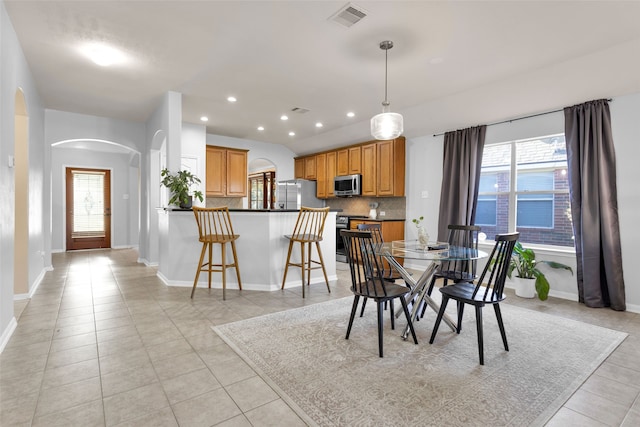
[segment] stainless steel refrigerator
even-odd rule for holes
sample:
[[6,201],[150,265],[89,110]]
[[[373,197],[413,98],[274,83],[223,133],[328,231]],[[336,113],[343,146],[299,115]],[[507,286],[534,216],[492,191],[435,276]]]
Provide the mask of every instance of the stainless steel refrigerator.
[[299,209],[303,206],[308,207],[324,207],[325,201],[316,197],[316,182],[314,181],[300,179],[277,181],[277,196],[276,209]]

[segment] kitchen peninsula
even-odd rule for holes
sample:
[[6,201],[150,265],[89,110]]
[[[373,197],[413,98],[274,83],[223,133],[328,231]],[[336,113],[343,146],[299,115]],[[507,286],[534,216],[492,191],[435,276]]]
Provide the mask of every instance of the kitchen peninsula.
[[[298,210],[259,210],[229,209],[234,232],[241,236],[236,242],[239,267],[243,290],[274,291],[281,288],[289,241],[283,236],[293,231],[298,215]],[[198,230],[193,212],[189,210],[175,210],[158,208],[159,222],[159,261],[157,275],[166,285],[192,287],[202,246],[198,239]],[[335,255],[336,245],[335,226],[336,212],[329,212],[326,221],[321,246],[327,275],[330,281],[337,280]],[[302,285],[300,273],[294,268],[288,275],[286,288]],[[233,290],[238,288],[236,276],[233,270],[228,270],[227,275],[227,290]],[[311,274],[311,284],[325,282],[321,270],[313,270]],[[221,273],[213,273],[212,278],[212,287],[221,288]],[[207,287],[207,274],[201,274],[198,287]],[[213,262],[217,263],[220,258],[219,248],[215,248]],[[300,253],[297,251],[291,256],[299,262]]]

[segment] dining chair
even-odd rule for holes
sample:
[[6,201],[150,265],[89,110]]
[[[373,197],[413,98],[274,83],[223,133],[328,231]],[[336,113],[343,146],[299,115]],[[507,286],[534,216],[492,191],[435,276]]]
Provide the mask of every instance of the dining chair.
[[[322,269],[326,285],[329,293],[331,292],[321,250],[320,243],[323,239],[323,232],[326,219],[330,208],[317,208],[301,207],[292,235],[285,235],[285,238],[289,239],[289,244],[287,257],[281,289],[284,289],[289,266],[301,268],[302,292],[302,297],[305,298],[305,273],[307,277],[306,284],[310,285],[311,270],[318,269]],[[300,262],[292,262],[291,258],[293,247],[295,243],[300,243]],[[315,244],[318,256],[318,260],[312,259],[312,244]]]
[[[354,296],[346,337],[349,338],[360,297],[374,300],[377,305],[377,321],[379,357],[383,357],[383,304],[387,301],[400,300],[406,318],[415,344],[418,344],[405,297],[411,291],[408,287],[390,282],[384,278],[382,273],[383,269],[379,263],[379,258],[375,253],[375,244],[371,231],[347,230],[342,230],[341,234],[347,252],[352,284],[351,289]],[[391,319],[391,328],[395,329],[393,306],[390,303]]]
[[460,334],[465,303],[475,307],[477,336],[480,365],[484,365],[482,308],[486,305],[492,305],[494,309],[505,350],[509,351],[507,340],[499,303],[505,299],[503,292],[514,246],[519,237],[519,232],[495,235],[495,245],[487,261],[485,268],[476,283],[462,281],[439,289],[442,296],[442,302],[434,326],[430,340],[431,345],[434,341],[447,305],[450,299],[457,301],[457,326],[456,333]]
[[[437,279],[443,279],[442,287],[447,286],[449,279],[454,283],[465,281],[472,281],[476,279],[477,260],[457,260],[443,261],[434,274],[428,287],[427,294],[431,295]],[[478,235],[481,229],[479,226],[450,224],[448,227],[448,236],[447,241],[450,246],[460,247],[472,249],[477,251],[478,247]],[[423,305],[422,310],[419,317],[423,319],[427,306]]]
[[[392,283],[403,277],[386,261],[382,255],[378,255],[378,265],[383,266],[381,271],[383,279]],[[385,243],[382,234],[382,229],[380,224],[358,224],[356,229],[363,231],[371,231],[374,244],[380,244]],[[366,305],[367,299],[364,297],[361,309],[360,317],[363,316]],[[393,300],[388,303],[393,304]],[[385,310],[387,307],[385,303]]]
[[[199,240],[202,244],[202,248],[191,296],[193,298],[201,271],[206,271],[208,274],[208,287],[211,288],[211,276],[212,272],[222,272],[222,278],[223,300],[226,300],[226,270],[230,268],[235,268],[239,289],[242,290],[240,274],[235,242],[240,236],[234,233],[229,213],[228,206],[210,208],[192,207],[198,228],[199,234]],[[213,264],[213,245],[220,245],[221,251],[221,259],[219,264]],[[227,258],[226,249],[228,243],[232,247],[233,263],[227,263]],[[207,251],[208,255],[207,261],[203,263]]]

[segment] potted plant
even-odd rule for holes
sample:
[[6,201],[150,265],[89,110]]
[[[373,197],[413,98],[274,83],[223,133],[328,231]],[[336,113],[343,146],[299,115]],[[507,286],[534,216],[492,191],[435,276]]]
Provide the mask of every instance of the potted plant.
[[190,194],[190,187],[201,182],[200,179],[189,171],[185,170],[178,171],[177,173],[172,173],[166,168],[161,171],[161,184],[169,189],[171,193],[171,197],[169,200],[169,204],[177,205],[183,208],[190,208],[192,204],[192,196],[197,197],[202,203],[203,199],[203,195],[202,192],[197,190]]
[[[507,274],[514,282],[516,289],[516,295],[529,298],[533,298],[537,292],[539,300],[547,300],[550,287],[549,283],[546,277],[537,267],[538,264],[543,263],[555,269],[564,269],[569,271],[573,274],[572,267],[553,261],[537,261],[535,258],[535,252],[531,249],[525,249],[520,242],[516,242]],[[515,269],[516,277],[512,278],[512,274]],[[535,285],[535,293],[534,290],[534,283]]]

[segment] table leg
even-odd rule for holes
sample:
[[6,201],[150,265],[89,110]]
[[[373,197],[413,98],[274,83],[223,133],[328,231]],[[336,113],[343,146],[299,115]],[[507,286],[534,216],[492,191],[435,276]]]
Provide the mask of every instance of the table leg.
[[[415,324],[415,320],[420,312],[421,302],[423,301],[438,314],[440,306],[427,293],[429,284],[439,264],[433,260],[417,281],[397,261],[392,255],[384,255],[389,263],[403,278],[411,290],[407,299],[407,303],[412,302],[411,313],[411,322]],[[449,316],[445,314],[442,319],[453,331],[457,330],[455,322]],[[409,327],[407,324],[401,336],[405,341],[408,337],[409,333]],[[396,315],[397,318],[402,313],[398,312]]]

